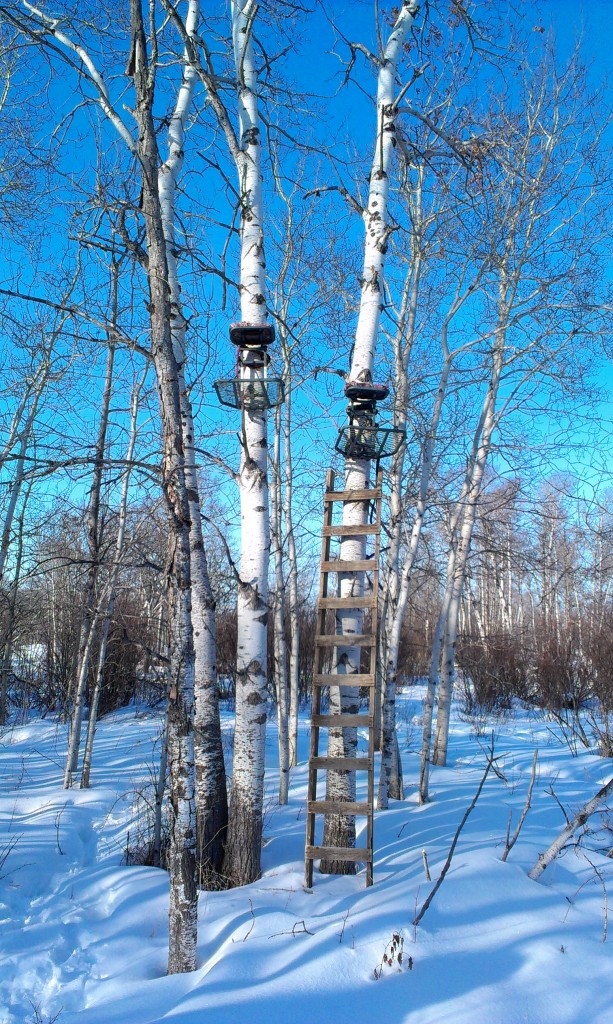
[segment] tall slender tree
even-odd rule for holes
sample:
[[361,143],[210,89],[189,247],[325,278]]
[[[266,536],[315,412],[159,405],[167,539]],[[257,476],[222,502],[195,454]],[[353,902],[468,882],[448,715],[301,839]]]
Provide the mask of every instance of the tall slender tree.
[[[233,884],[248,883],[259,877],[262,831],[267,684],[268,582],[270,535],[267,459],[267,410],[246,407],[241,412],[241,460],[239,478],[241,510],[241,547],[237,609],[237,690],[233,769],[227,846],[224,871]],[[268,319],[264,249],[264,219],[262,187],[261,134],[258,107],[258,86],[253,44],[253,30],[257,7],[253,0],[232,0],[232,35],[238,90],[238,109],[240,157],[237,161],[241,215],[240,224],[240,304],[242,321],[251,325],[265,325]],[[263,370],[242,366],[241,380],[258,379]]]
[[174,313],[160,187],[160,157],[153,107],[158,71],[158,42],[155,4],[150,7],[146,28],[141,0],[129,0],[130,24],[130,52],[127,73],[133,84],[136,133],[130,128],[114,102],[104,75],[84,43],[75,21],[75,38],[70,33],[69,23],[51,17],[26,2],[22,13],[15,4],[4,7],[3,16],[30,40],[34,40],[81,75],[93,92],[104,116],[116,130],[138,172],[142,188],[140,210],[144,224],[146,254],[140,254],[147,276],[150,352],[156,373],[162,436],[161,480],[169,527],[167,574],[169,653],[169,688],[168,743],[170,774],[170,929],[168,971],[172,973],[194,969],[196,962],[197,914],[193,719],[195,674],[191,608],[190,503],[185,452],[182,368],[173,341]]
[[[398,63],[405,41],[417,15],[418,4],[405,0],[398,12],[385,45],[378,56],[370,55],[371,62],[377,67],[377,123],[367,202],[362,214],[365,234],[360,306],[348,380],[357,383],[371,383],[383,301],[385,260],[391,227],[388,217],[388,202],[393,153],[397,142],[396,76]],[[326,815],[324,827],[324,844],[333,847],[355,847],[355,818],[344,815]],[[355,801],[355,773],[328,771],[326,799],[338,801]],[[369,483],[370,461],[349,456],[345,461],[345,490],[363,490]],[[357,729],[330,730],[328,751],[330,756],[356,756]],[[360,647],[338,646],[334,653],[333,672],[350,675],[360,673]],[[332,712],[356,713],[358,709],[358,689],[354,688],[332,688],[330,698]],[[340,610],[336,617],[337,632],[344,636],[361,633],[363,613],[360,608]],[[365,554],[365,536],[344,535],[340,547],[340,558],[344,561],[364,560]],[[343,527],[362,526],[366,523],[367,507],[364,501],[346,501],[343,507]],[[360,596],[364,593],[364,573],[339,573],[339,588],[341,597]],[[320,870],[335,873],[354,873],[355,862],[323,859]]]

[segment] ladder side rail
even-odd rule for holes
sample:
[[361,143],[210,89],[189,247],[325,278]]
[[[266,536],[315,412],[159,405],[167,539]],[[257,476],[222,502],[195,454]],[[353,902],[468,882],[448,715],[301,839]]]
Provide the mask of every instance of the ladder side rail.
[[[366,846],[369,852],[369,857],[366,867],[366,884],[370,887],[373,883],[374,833],[374,752],[375,740],[374,719],[376,696],[376,684],[369,692],[369,716],[368,749],[369,766],[367,781],[367,802],[369,809],[366,827]],[[370,653],[370,671],[376,683],[376,666],[378,641],[378,610],[379,588],[381,512],[383,474],[380,468],[377,474],[377,486],[378,496],[375,500],[375,521],[377,528],[377,532],[375,536],[374,565],[372,585],[372,594],[373,598],[370,630],[376,640]]]
[[[319,754],[319,729],[316,718],[321,715],[321,705],[322,687],[312,686],[312,703],[307,793],[306,836],[306,851],[315,844],[315,812],[308,810],[317,796],[317,769],[315,761]],[[331,538],[323,530],[322,535],[319,594],[320,599],[328,596],[328,576],[321,569],[324,563],[330,559]],[[315,676],[323,673],[328,652],[318,644],[316,638],[315,647]],[[313,872],[313,858],[305,857],[305,883],[307,888],[312,888]],[[317,634],[321,633],[325,628],[326,608],[320,606],[318,601],[317,616]],[[333,514],[333,504],[324,498],[324,525],[331,525]],[[334,470],[328,469],[326,477],[326,495],[334,488]]]

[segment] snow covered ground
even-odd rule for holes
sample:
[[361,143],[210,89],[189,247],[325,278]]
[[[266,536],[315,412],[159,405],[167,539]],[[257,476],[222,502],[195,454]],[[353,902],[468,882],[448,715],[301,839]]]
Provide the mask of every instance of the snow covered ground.
[[[607,1024],[613,1023],[613,921],[606,942],[606,886],[613,894],[613,861],[603,854],[613,843],[611,831],[594,832],[583,852],[570,849],[534,883],[526,872],[564,824],[563,811],[573,812],[611,776],[611,761],[581,753],[575,758],[542,716],[520,712],[485,723],[454,717],[448,769],[432,769],[432,802],[420,808],[414,797],[419,758],[420,691],[413,689],[401,698],[400,735],[408,798],[375,819],[375,886],[365,889],[364,872],[353,878],[316,875],[312,892],[303,889],[305,761],[293,772],[289,806],[275,806],[275,727],[269,727],[269,791],[262,880],[241,890],[200,894],[199,969],[191,975],[166,977],[168,885],[164,871],[123,865],[125,847],[139,841],[139,794],[150,777],[160,725],[158,714],[127,709],[100,722],[92,790],[62,790],[65,729],[47,720],[8,730],[0,737],[0,1024],[154,1024],[275,1024],[363,1024],[383,1018],[387,1024]],[[491,728],[499,761],[460,837],[448,875],[417,930],[411,922],[432,887],[425,877],[422,850],[426,850],[433,881],[438,877],[457,827],[482,778]],[[510,811],[515,825],[524,805],[534,748],[540,751],[532,811],[506,864],[500,860]],[[403,963],[390,968],[381,962],[396,933],[403,947]],[[302,754],[306,759],[307,719],[301,725]]]

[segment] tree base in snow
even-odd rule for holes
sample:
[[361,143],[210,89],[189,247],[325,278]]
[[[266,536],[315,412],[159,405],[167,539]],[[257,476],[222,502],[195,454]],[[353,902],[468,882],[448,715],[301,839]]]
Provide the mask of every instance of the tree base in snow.
[[322,859],[319,869],[320,873],[324,874],[347,875],[353,875],[358,873],[358,863],[349,861],[325,860]]
[[[355,818],[347,815],[326,815],[324,827],[323,846],[346,848],[353,849],[356,845]],[[322,858],[319,869],[321,873],[329,874],[348,875],[357,874],[358,868],[356,861],[351,861]]]
[[262,815],[260,810],[247,800],[237,791],[233,790],[231,800],[227,842],[223,866],[223,875],[226,889],[249,884],[257,880],[261,874]]

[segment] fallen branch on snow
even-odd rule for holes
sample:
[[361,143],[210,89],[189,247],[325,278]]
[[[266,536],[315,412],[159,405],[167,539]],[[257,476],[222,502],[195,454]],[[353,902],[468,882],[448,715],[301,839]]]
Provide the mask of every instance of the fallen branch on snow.
[[613,791],[613,776],[598,792],[595,796],[582,807],[579,811],[566,825],[549,847],[545,853],[539,855],[537,861],[528,874],[531,879],[537,880],[548,866],[559,854],[567,842],[598,808]]

